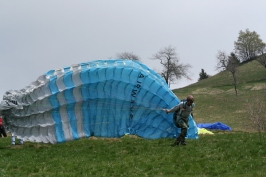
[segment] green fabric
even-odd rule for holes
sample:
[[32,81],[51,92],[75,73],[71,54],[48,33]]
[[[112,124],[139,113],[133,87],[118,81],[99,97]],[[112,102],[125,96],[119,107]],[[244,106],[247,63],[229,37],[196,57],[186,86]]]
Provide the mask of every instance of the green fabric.
[[181,132],[179,136],[177,137],[176,141],[185,142],[185,138],[187,133],[187,128],[181,128]]

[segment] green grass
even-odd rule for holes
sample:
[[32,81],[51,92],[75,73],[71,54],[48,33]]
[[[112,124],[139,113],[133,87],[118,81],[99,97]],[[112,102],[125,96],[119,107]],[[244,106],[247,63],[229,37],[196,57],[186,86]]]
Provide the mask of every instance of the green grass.
[[18,145],[11,147],[9,138],[3,138],[0,142],[1,151],[0,160],[1,165],[0,170],[0,176],[115,176],[212,176],[266,176],[266,157],[265,140],[260,138],[257,133],[251,133],[235,132],[233,133],[218,131],[213,135],[205,136],[200,136],[199,140],[187,140],[187,146],[172,147],[173,139],[168,139],[146,140],[132,136],[128,136],[118,139],[88,138],[54,145],[48,144],[40,144],[27,142],[22,146]]
[[22,146],[18,145],[14,146],[9,145],[10,138],[1,139],[0,144],[1,150],[0,161],[1,165],[0,176],[179,176],[266,176],[266,170],[264,166],[266,162],[266,149],[264,148],[265,140],[260,138],[257,133],[250,133],[236,132],[232,133],[226,132],[215,132],[215,135],[201,136],[199,140],[188,140],[188,145],[175,147],[171,146],[174,140],[170,139],[147,140],[130,136],[125,137],[118,139],[104,139],[100,138],[96,139],[82,139],[65,143],[52,145],[31,143],[27,142]]
[[266,100],[266,69],[259,65],[255,60],[239,67],[238,78],[238,89],[239,95],[235,96],[230,73],[226,72],[222,72],[216,75],[181,89],[174,90],[174,92],[180,99],[184,98],[189,94],[194,94],[196,107],[194,115],[196,123],[204,123],[221,122],[230,126],[234,130],[229,132],[225,131],[214,131],[214,135],[199,135],[199,140],[187,140],[187,146],[172,147],[174,139],[164,139],[150,140],[138,138],[134,136],[127,136],[118,139],[86,138],[78,140],[54,145],[48,144],[26,142],[23,146],[18,145],[14,146],[10,146],[10,137],[0,139],[0,177],[7,176],[75,176],[154,176],[188,176],[203,177],[224,176],[241,177],[266,176],[266,150],[265,146],[266,140],[266,133],[257,133],[247,115],[247,106],[255,99]]

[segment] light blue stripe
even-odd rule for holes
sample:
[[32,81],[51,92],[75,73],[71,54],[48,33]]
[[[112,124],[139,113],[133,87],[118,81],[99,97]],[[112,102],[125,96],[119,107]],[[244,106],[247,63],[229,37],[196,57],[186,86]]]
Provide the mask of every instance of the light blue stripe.
[[121,82],[129,83],[130,81],[130,75],[133,70],[131,69],[133,68],[125,68],[122,70],[121,77]]
[[120,81],[122,76],[121,76],[123,69],[123,67],[116,67],[114,70],[114,79]]
[[64,77],[64,82],[66,89],[73,88],[75,86],[73,82],[72,77],[73,72],[69,72],[65,74]]
[[59,109],[57,108],[53,110],[52,111],[52,115],[53,119],[55,122],[55,127],[56,141],[60,143],[60,142],[64,142],[66,141],[65,138],[62,124],[61,119],[60,112],[59,114]]
[[110,67],[106,69],[106,76],[107,80],[109,80],[114,79],[113,74],[114,76],[114,67]]
[[68,104],[66,108],[70,124],[70,126],[72,134],[73,139],[77,139],[79,138],[77,129],[77,125],[76,116],[74,110],[75,104]]
[[136,83],[138,79],[139,73],[140,73],[139,70],[135,69],[134,68],[130,74],[130,83]]
[[57,142],[64,142],[65,140],[64,133],[62,125],[61,117],[59,111],[59,107],[60,105],[58,100],[57,99],[57,94],[56,94],[49,96],[49,101],[52,106],[54,109],[52,111],[52,116],[55,123],[55,130],[56,138]]
[[50,89],[52,94],[55,94],[59,92],[59,90],[56,84],[57,76],[53,76],[52,78],[51,76],[49,83],[49,87]]
[[89,90],[87,86],[89,85],[83,85],[80,89],[81,95],[83,100],[86,101],[88,98],[89,100],[89,94],[88,90]]
[[97,108],[97,99],[89,99],[88,101],[88,105],[87,110],[89,114],[89,123],[90,131],[92,136],[96,136],[97,135],[97,131],[98,131],[100,130],[96,129],[96,126],[100,124],[102,122],[97,122],[97,116],[96,118],[97,109],[101,109],[102,108]]
[[91,135],[91,130],[90,125],[91,127],[89,117],[88,106],[88,102],[85,102],[85,100],[82,104],[82,109],[81,107],[82,111],[83,119],[84,133],[86,137],[92,136]]
[[97,94],[97,98],[100,99],[105,98],[105,96],[104,87],[106,83],[104,82],[98,82],[96,86]]
[[64,93],[65,100],[66,100],[68,104],[66,108],[66,109],[68,116],[69,121],[73,139],[77,139],[79,138],[77,128],[77,123],[74,107],[75,107],[75,103],[76,101],[73,94],[73,89],[67,89],[69,90],[65,90]]
[[69,72],[73,72],[71,71],[70,70],[70,66],[66,66],[68,67],[64,67],[64,72],[66,73]]
[[144,77],[146,78],[142,81],[143,83],[142,82],[143,86],[141,87],[146,88],[149,90],[149,89],[153,82],[154,83],[155,82],[153,78],[149,77]]
[[106,81],[106,68],[99,68],[97,72],[98,78],[99,78],[99,82]]
[[97,109],[96,113],[96,117],[97,117],[95,129],[97,129],[97,135],[103,137],[107,137],[107,127],[108,121],[106,119],[106,115],[105,113],[108,108],[104,106],[104,100],[100,99],[98,99],[97,102],[97,107],[102,109]]
[[91,83],[89,75],[89,73],[88,69],[84,68],[83,69],[80,74],[80,78],[83,84],[86,84]]
[[49,101],[53,108],[55,109],[59,107],[60,105],[59,101],[57,99],[57,94],[53,94],[55,95],[52,95],[49,97]]
[[51,77],[54,73],[55,70],[51,70],[47,72],[46,71],[45,75]]
[[76,102],[75,98],[73,94],[73,89],[69,89],[64,91],[64,95],[65,99],[68,104],[71,104]]
[[90,83],[97,83],[99,81],[98,68],[92,68],[88,71],[91,71],[87,73],[90,79]]

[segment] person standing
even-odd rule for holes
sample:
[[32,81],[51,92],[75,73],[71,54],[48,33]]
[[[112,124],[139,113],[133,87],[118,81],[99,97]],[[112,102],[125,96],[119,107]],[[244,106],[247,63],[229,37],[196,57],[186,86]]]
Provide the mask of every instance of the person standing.
[[170,109],[164,109],[164,110],[167,114],[172,112],[176,112],[176,114],[174,114],[174,124],[179,128],[181,128],[181,132],[180,134],[176,139],[174,143],[174,145],[179,145],[181,142],[181,145],[186,145],[185,138],[187,133],[188,125],[188,118],[190,114],[193,116],[192,111],[193,113],[194,102],[194,98],[192,95],[188,95],[186,100],[184,101],[182,101],[177,105]]
[[7,135],[3,124],[3,120],[1,116],[0,117],[0,137],[4,137],[2,136],[7,137]]
[[[13,100],[7,96],[5,97],[4,95],[4,97],[0,104],[0,112],[4,110],[6,110],[16,107],[20,109],[22,108],[22,106],[17,104],[19,103],[15,100]],[[16,135],[12,133],[11,134],[11,144],[14,145],[15,145],[15,143]],[[23,139],[19,139],[19,143],[22,145],[23,143]],[[7,94],[5,95],[12,95],[9,91],[5,93]],[[3,125],[2,118],[1,116],[0,123],[0,127],[1,125],[2,123]],[[4,134],[5,138],[7,136],[6,133]],[[1,132],[2,134],[2,130],[1,128]]]

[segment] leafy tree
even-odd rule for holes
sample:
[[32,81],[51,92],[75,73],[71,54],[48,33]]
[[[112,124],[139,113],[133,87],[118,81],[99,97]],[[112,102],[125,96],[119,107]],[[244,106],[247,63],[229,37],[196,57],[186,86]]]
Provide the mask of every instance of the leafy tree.
[[[264,50],[261,55],[257,57],[256,58],[256,59],[266,70],[266,53],[264,53]],[[266,52],[266,47],[265,50]]]
[[198,81],[205,79],[206,79],[210,76],[203,70],[205,69],[201,69],[201,72],[199,73],[199,77]]
[[190,78],[188,75],[188,69],[191,68],[191,65],[187,64],[183,64],[179,63],[179,57],[177,56],[176,49],[170,45],[171,46],[166,47],[163,49],[162,49],[157,53],[153,55],[151,59],[154,60],[160,60],[160,64],[164,67],[163,68],[161,72],[161,76],[165,79],[166,83],[170,86],[171,83],[174,83],[174,81],[179,79],[183,77],[190,79]]
[[122,52],[124,53],[120,53],[116,54],[116,57],[121,59],[125,59],[134,60],[140,61],[140,57],[136,55],[132,52],[131,53],[129,52]]
[[218,61],[217,64],[216,69],[219,70],[224,70],[229,71],[232,75],[233,79],[233,83],[236,95],[237,97],[237,77],[236,79],[237,68],[239,64],[239,60],[233,52],[232,52],[229,57],[225,52],[219,51],[216,57]]
[[253,59],[257,56],[261,54],[266,45],[260,38],[260,36],[254,31],[252,32],[248,30],[250,29],[246,29],[246,31],[242,31],[242,29],[239,33],[238,40],[234,42],[235,52],[240,60],[242,62],[244,62]]

